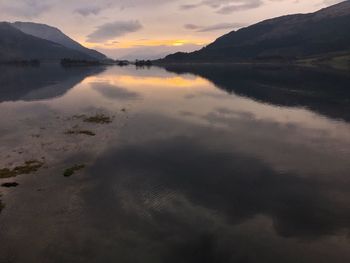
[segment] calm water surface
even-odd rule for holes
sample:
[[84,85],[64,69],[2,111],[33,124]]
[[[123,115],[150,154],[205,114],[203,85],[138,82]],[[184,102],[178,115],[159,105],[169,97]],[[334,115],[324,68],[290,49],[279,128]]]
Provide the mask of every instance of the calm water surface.
[[[181,67],[138,69],[133,67],[87,68],[61,68],[57,66],[43,66],[39,68],[2,67],[0,75],[0,168],[12,168],[30,160],[41,160],[45,164],[37,173],[0,180],[1,184],[7,182],[20,183],[16,188],[0,188],[1,199],[5,206],[0,215],[0,262],[177,262],[253,262],[327,263],[350,262],[350,76],[345,74],[295,69],[228,68],[223,66]],[[82,115],[94,117],[98,113],[113,119],[111,124],[84,123]],[[66,168],[84,164],[86,168],[67,178],[62,175]],[[95,136],[83,134],[65,134],[70,130],[94,132]]]

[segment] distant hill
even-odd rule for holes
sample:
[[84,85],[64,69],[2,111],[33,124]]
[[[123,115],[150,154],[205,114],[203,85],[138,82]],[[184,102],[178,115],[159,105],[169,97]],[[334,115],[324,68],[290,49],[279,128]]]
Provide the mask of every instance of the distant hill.
[[219,38],[214,42],[206,47],[198,51],[190,53],[177,53],[166,57],[162,62],[233,62],[265,60],[293,60],[301,58],[316,56],[329,53],[338,52],[350,53],[350,1],[348,0],[343,2],[321,10],[315,13],[290,15],[267,20],[254,25],[231,32]]
[[10,24],[15,27],[24,33],[30,35],[57,43],[67,48],[79,51],[89,56],[99,60],[106,59],[106,56],[98,51],[86,48],[63,33],[57,28],[42,24],[27,22],[17,22]]
[[74,49],[68,48],[60,44],[25,33],[15,27],[11,24],[6,22],[0,22],[0,62],[4,62],[14,60],[30,60],[34,59],[43,60],[59,60],[65,58],[87,60],[96,60],[96,58]]

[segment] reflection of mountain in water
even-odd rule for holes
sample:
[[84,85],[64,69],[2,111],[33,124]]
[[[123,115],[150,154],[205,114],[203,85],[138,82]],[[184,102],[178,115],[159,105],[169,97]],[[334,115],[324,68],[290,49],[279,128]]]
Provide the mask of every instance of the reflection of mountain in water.
[[332,118],[340,118],[350,122],[350,76],[339,72],[322,71],[314,69],[288,68],[262,68],[230,66],[219,65],[215,66],[203,65],[171,65],[165,67],[169,71],[179,73],[190,73],[198,75],[211,81],[218,87],[225,90],[230,93],[233,93],[266,103],[283,106],[304,107]]
[[105,69],[101,67],[84,67],[64,68],[59,65],[47,65],[39,67],[22,67],[4,66],[0,68],[0,102],[7,101],[12,101],[23,100],[27,101],[48,99],[60,96],[89,76],[100,73]]

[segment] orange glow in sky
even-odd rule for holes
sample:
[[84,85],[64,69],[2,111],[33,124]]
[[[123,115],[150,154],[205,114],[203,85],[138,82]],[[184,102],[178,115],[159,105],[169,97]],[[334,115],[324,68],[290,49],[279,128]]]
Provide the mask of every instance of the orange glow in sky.
[[95,43],[83,42],[84,45],[90,48],[103,48],[110,49],[121,48],[144,47],[168,46],[181,46],[189,44],[198,45],[205,45],[211,42],[210,41],[209,39],[196,40],[198,39],[191,40],[187,39],[178,39],[180,40],[172,39],[168,39],[163,40],[159,39],[154,39],[150,40],[144,39],[140,39],[142,40],[134,40],[136,41],[127,40],[119,42],[117,41],[98,44]]

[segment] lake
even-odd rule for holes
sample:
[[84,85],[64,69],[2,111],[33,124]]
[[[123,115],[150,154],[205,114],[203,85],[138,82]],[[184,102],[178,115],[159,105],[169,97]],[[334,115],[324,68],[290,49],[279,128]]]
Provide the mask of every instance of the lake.
[[325,70],[271,67],[197,66],[190,65],[142,68],[128,67],[79,67],[65,68],[55,65],[44,65],[40,67],[0,67],[0,167],[1,201],[4,206],[0,214],[0,262],[168,262],[242,262],[327,263],[350,262],[350,74]]

